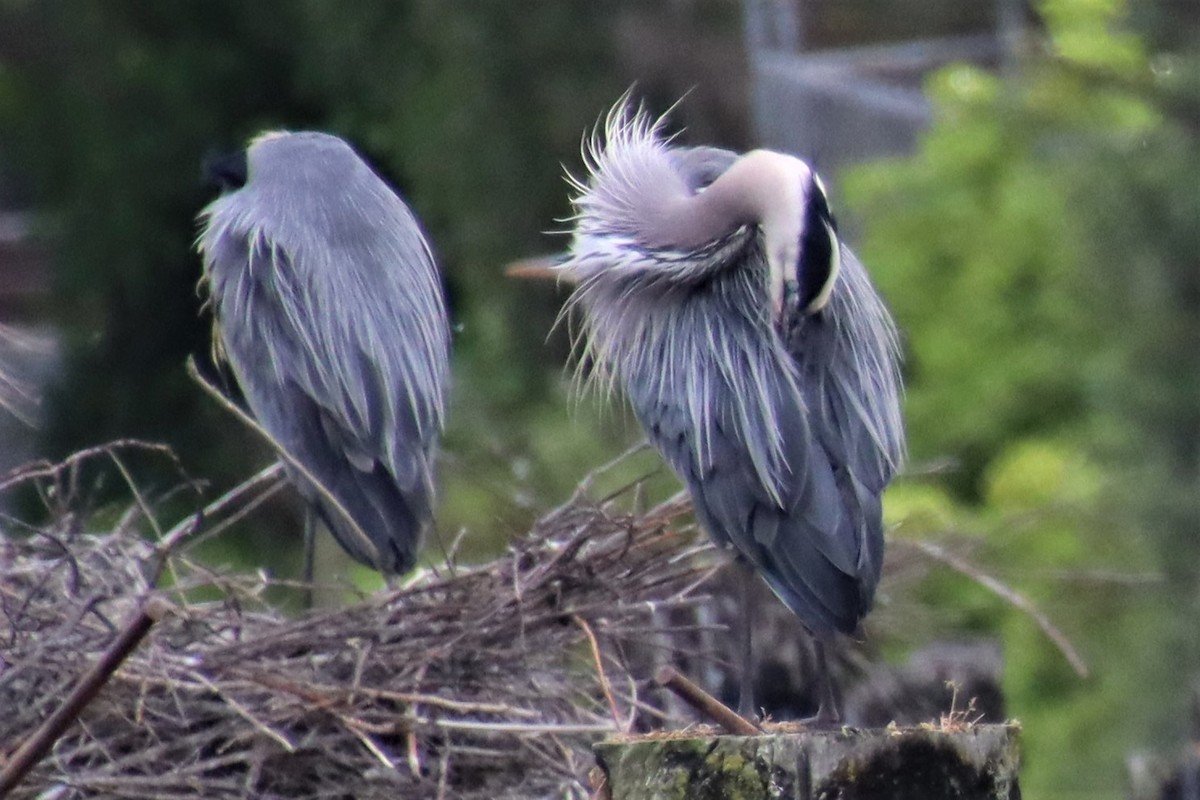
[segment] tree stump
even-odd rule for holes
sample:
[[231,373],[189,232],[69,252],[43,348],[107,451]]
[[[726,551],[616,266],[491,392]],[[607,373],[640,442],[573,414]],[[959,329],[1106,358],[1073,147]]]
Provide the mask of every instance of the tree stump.
[[594,748],[611,800],[877,800],[1018,800],[1018,724],[973,725],[954,730],[921,727],[904,729],[850,729],[741,736],[674,735],[603,741]]

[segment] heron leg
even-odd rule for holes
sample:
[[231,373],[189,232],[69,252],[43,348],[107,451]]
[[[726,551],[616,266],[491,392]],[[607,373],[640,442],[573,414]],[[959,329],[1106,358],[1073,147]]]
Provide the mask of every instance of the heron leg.
[[758,715],[755,708],[754,687],[752,588],[754,577],[739,560],[740,571],[744,573],[741,580],[740,605],[739,613],[741,629],[739,640],[741,654],[738,714],[752,720]]
[[313,585],[314,575],[315,549],[316,515],[311,506],[306,506],[304,514],[303,529],[303,571],[302,578],[304,586],[302,602],[305,609],[313,609],[314,601]]
[[826,650],[826,643],[821,639],[814,637],[813,641],[819,694],[820,698],[817,713],[811,723],[816,727],[833,727],[839,725],[842,717],[832,676],[829,666]]

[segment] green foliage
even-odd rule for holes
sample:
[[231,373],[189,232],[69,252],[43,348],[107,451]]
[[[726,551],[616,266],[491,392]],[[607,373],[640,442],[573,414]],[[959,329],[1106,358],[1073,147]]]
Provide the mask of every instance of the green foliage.
[[985,472],[981,502],[969,506],[955,501],[947,490],[930,483],[903,482],[888,494],[888,517],[899,521],[893,537],[939,540],[952,535],[967,560],[1032,603],[1076,646],[1090,671],[1085,679],[1076,674],[1060,649],[1029,615],[974,579],[943,567],[935,568],[917,590],[923,607],[938,609],[938,625],[929,635],[946,639],[953,632],[998,636],[1004,642],[1006,695],[1009,713],[1023,721],[1023,789],[1031,797],[1055,796],[1069,789],[1097,797],[1116,797],[1123,780],[1123,754],[1159,739],[1164,729],[1160,710],[1156,710],[1141,676],[1170,677],[1157,652],[1146,645],[1159,639],[1171,614],[1151,577],[1158,567],[1146,540],[1130,534],[1117,511],[1118,494],[1112,491],[1113,476],[1071,438],[1017,440],[1000,452]]
[[886,508],[899,538],[953,531],[973,544],[971,558],[1042,608],[1080,649],[1092,672],[1082,681],[1035,623],[971,581],[939,570],[921,589],[927,601],[953,610],[960,629],[1000,632],[1006,645],[1006,689],[1013,713],[1024,721],[1024,788],[1030,796],[1053,796],[1069,790],[1103,798],[1121,794],[1124,757],[1133,749],[1168,740],[1181,730],[1177,704],[1200,658],[1194,619],[1200,605],[1197,540],[1200,408],[1200,284],[1194,254],[1200,252],[1199,69],[1180,53],[1152,53],[1153,43],[1128,25],[1124,4],[1113,0],[1053,0],[1040,5],[1049,40],[1004,78],[965,65],[944,69],[928,83],[935,119],[916,157],[867,166],[846,177],[844,189],[859,216],[870,221],[862,252],[906,333],[909,440],[917,463],[951,458],[961,468],[946,475],[904,481],[890,493]]
[[[862,167],[847,177],[844,188],[852,207],[871,223],[861,250],[906,333],[907,417],[915,458],[953,457],[962,464],[954,488],[965,497],[978,497],[982,472],[1004,443],[1015,436],[1043,433],[1073,424],[1088,408],[1088,384],[1095,348],[1079,232],[1069,184],[1058,156],[1103,138],[1141,136],[1155,120],[1146,105],[1122,90],[1095,91],[1068,64],[1049,60],[1030,63],[1020,80],[1008,81],[970,66],[953,66],[935,75],[928,86],[936,117],[915,158]],[[1111,32],[1113,10],[1101,5],[1063,2],[1051,29],[1054,44],[1071,43],[1082,18],[1093,47],[1136,53],[1128,36]],[[1128,55],[1104,63],[1137,74],[1145,61]],[[1062,46],[1074,54],[1079,45]]]
[[872,223],[862,250],[907,336],[907,418],[915,458],[952,454],[963,462],[961,491],[968,496],[977,491],[976,481],[984,465],[1013,433],[1040,431],[1077,415],[1081,405],[1079,373],[1082,344],[1068,335],[1079,312],[1064,277],[1077,261],[1072,243],[1065,236],[1065,206],[1062,192],[1044,168],[1029,159],[1035,141],[1031,131],[1015,130],[1011,118],[999,112],[1000,94],[996,79],[964,66],[942,74],[931,88],[938,102],[948,105],[913,162],[877,165],[858,171],[847,181],[846,194]]
[[[1101,385],[1101,404],[1111,423],[1106,440],[1124,478],[1121,496],[1129,525],[1154,546],[1166,582],[1164,603],[1172,610],[1159,621],[1153,646],[1163,684],[1182,694],[1189,691],[1200,671],[1200,631],[1194,623],[1200,610],[1200,495],[1200,358],[1200,276],[1195,257],[1200,250],[1200,182],[1200,54],[1195,51],[1200,20],[1193,19],[1190,51],[1164,52],[1154,59],[1158,67],[1142,89],[1160,108],[1164,121],[1135,144],[1111,143],[1106,152],[1112,168],[1103,175],[1080,176],[1081,191],[1092,196],[1091,254],[1107,290],[1100,310],[1106,319],[1119,321],[1120,334],[1107,380]],[[1169,730],[1178,731],[1181,714],[1174,712]],[[1167,35],[1172,41],[1181,34],[1173,29]]]
[[920,538],[928,535],[932,531],[947,531],[959,529],[962,522],[970,513],[941,486],[936,484],[902,480],[889,488],[884,499],[884,519],[894,536]]
[[1056,54],[1066,61],[1081,66],[1127,73],[1141,71],[1145,65],[1143,48],[1139,37],[1132,32],[1119,30],[1115,26],[1124,15],[1126,8],[1125,0],[1045,0],[1038,6],[1052,35],[1052,46]]

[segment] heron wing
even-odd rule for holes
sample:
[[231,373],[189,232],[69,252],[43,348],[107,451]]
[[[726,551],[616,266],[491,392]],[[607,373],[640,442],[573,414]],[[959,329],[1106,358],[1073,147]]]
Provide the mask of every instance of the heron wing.
[[856,560],[854,570],[860,577],[865,604],[869,608],[882,570],[883,556],[882,492],[894,470],[873,444],[862,417],[855,409],[856,402],[835,385],[829,374],[809,374],[799,382],[813,430],[821,431],[821,448],[828,458],[843,507],[847,512],[852,528],[847,538],[855,542]]
[[859,552],[830,460],[813,434],[802,403],[789,382],[772,376],[767,396],[772,404],[790,473],[776,492],[763,482],[738,421],[735,404],[744,401],[717,378],[711,388],[717,411],[699,420],[673,398],[685,397],[681,387],[662,386],[660,377],[646,375],[646,379],[626,381],[630,402],[652,441],[689,487],[698,519],[719,544],[730,546],[757,568],[778,595],[814,632],[852,631],[865,611],[858,575]]
[[876,493],[882,493],[904,460],[904,433],[901,412],[900,345],[896,326],[861,262],[845,244],[838,244],[841,264],[827,307],[817,315],[794,313],[786,344],[803,376],[801,386],[815,413],[823,416],[829,430],[842,434],[831,445],[865,487]]
[[822,449],[828,454],[845,506],[854,522],[859,554],[858,565],[868,606],[882,571],[883,549],[882,495],[903,457],[903,427],[900,415],[900,388],[897,336],[893,322],[868,277],[865,269],[849,249],[841,246],[841,267],[828,307],[816,315],[795,314],[786,342],[797,369],[797,384],[814,431],[818,433]]
[[393,573],[411,567],[422,529],[431,515],[433,450],[441,420],[448,354],[448,334],[433,261],[412,217],[401,206],[401,216],[367,235],[323,242],[323,247],[274,240],[264,231],[221,230],[202,240],[226,349],[250,405],[260,422],[329,488],[373,542],[380,557],[374,559],[336,511],[319,502],[327,522],[351,555]]

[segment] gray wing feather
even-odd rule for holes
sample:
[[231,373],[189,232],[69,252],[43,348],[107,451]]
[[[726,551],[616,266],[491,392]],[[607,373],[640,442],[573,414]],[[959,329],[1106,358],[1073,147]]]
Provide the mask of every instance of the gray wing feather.
[[903,427],[900,415],[899,345],[895,325],[870,281],[865,269],[849,249],[841,246],[842,268],[828,307],[816,316],[797,315],[786,341],[797,368],[799,388],[810,420],[833,464],[843,502],[855,524],[854,538],[859,542],[858,569],[861,575],[866,602],[870,603],[881,574],[883,562],[882,494],[904,458]]
[[[227,354],[254,413],[261,423],[339,499],[372,541],[377,554],[369,553],[338,513],[317,500],[324,519],[351,556],[389,572],[404,572],[414,561],[422,530],[431,517],[433,448],[441,421],[448,339],[432,261],[412,218],[405,216],[412,233],[398,238],[338,241],[330,252],[335,264],[305,263],[303,253],[318,250],[273,240],[265,230],[238,229],[235,224],[212,228],[201,242],[209,263],[209,276]],[[416,281],[404,286],[399,264],[416,265]]]
[[[867,610],[859,580],[860,553],[828,453],[813,437],[801,400],[784,380],[773,380],[772,398],[783,433],[790,478],[784,482],[781,506],[760,479],[745,445],[728,432],[736,429],[727,423],[733,399],[728,388],[716,387],[717,404],[727,410],[711,415],[708,430],[695,430],[694,419],[685,408],[666,399],[685,396],[681,391],[661,386],[661,375],[651,381],[632,379],[625,386],[634,409],[653,443],[688,485],[698,519],[720,545],[731,545],[762,573],[773,589],[816,634],[853,630]],[[698,436],[708,443],[705,460],[701,463],[694,444]]]
[[[722,335],[745,346],[729,348],[711,340],[697,349],[720,354],[680,360],[663,341],[634,369],[623,370],[626,392],[649,437],[690,489],[698,518],[719,544],[732,546],[762,573],[777,594],[818,634],[853,630],[872,604],[884,561],[881,495],[903,455],[895,331],[863,268],[847,250],[843,250],[843,266],[828,307],[817,315],[802,315],[784,339],[773,345],[772,335],[726,315]],[[757,403],[767,407],[751,419],[772,421],[783,475],[769,487],[759,464],[772,445],[762,424],[746,423],[747,408]],[[697,415],[687,398],[704,397],[710,412]]]

